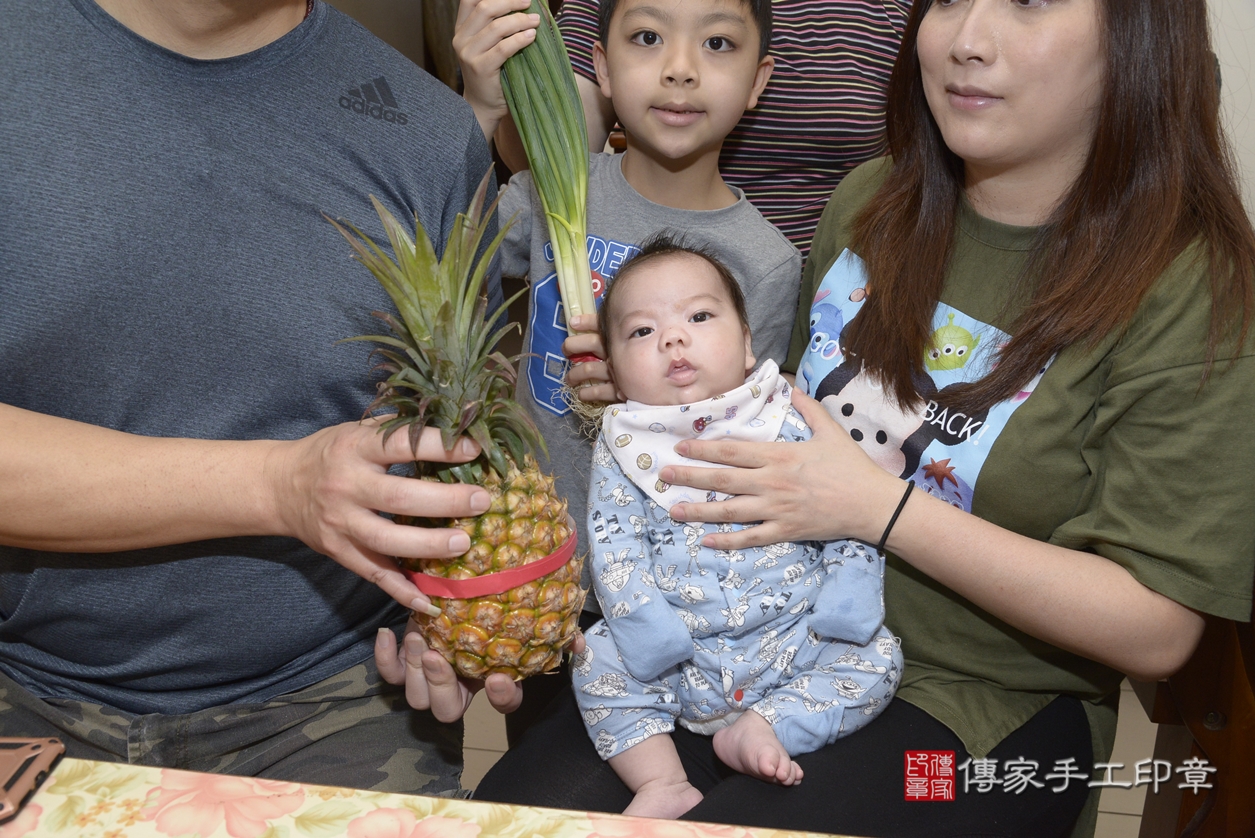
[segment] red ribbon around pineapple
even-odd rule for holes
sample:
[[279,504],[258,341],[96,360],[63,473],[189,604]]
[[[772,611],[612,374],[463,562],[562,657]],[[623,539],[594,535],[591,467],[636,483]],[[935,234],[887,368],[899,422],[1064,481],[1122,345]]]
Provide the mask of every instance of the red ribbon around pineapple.
[[466,579],[449,579],[409,570],[404,571],[424,595],[458,599],[466,599],[503,593],[544,576],[562,567],[574,555],[576,544],[576,533],[573,527],[571,534],[558,550],[539,560],[519,567]]

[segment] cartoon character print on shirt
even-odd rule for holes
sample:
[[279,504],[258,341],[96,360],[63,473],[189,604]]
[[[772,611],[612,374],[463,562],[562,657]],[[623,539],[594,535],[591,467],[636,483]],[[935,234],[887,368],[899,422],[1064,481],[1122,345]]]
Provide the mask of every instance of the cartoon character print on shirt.
[[954,325],[954,313],[947,313],[947,324],[934,331],[931,337],[930,345],[926,352],[925,365],[928,370],[948,370],[959,369],[966,365],[969,356],[975,349],[979,343],[980,338],[961,326]]
[[[544,278],[533,283],[529,328],[531,335],[530,357],[526,360],[526,379],[535,403],[557,415],[567,415],[571,409],[562,396],[562,387],[569,364],[561,348],[567,336],[566,321],[553,262],[552,243],[546,243],[544,250],[547,271]],[[586,239],[596,303],[600,305],[605,289],[624,261],[640,249],[636,245],[613,241],[589,234]],[[541,271],[533,270],[533,276]]]
[[[878,382],[864,370],[858,361],[850,360],[837,367],[820,383],[815,396],[873,460],[887,471],[905,479],[917,474],[924,451],[935,442],[947,447],[960,445],[985,425],[987,410],[971,416],[960,413],[947,413],[942,420],[937,410],[903,411],[893,401],[886,398]],[[938,391],[932,378],[923,375],[915,386],[928,405],[934,405],[945,396],[945,390]],[[970,512],[970,489],[965,493],[945,495],[949,502],[954,496],[960,507]],[[931,473],[915,481],[929,492],[928,482],[936,476]],[[956,487],[958,483],[951,468],[946,476]],[[935,487],[943,489],[945,477]]]
[[[1014,397],[972,416],[944,407],[946,393],[959,384],[978,379],[989,370],[999,349],[1011,336],[941,302],[932,317],[934,330],[923,360],[926,373],[916,383],[924,402],[917,409],[902,411],[858,361],[846,358],[838,345],[834,352],[828,340],[818,341],[817,324],[841,322],[848,324],[857,314],[865,297],[866,272],[862,259],[846,249],[834,263],[819,286],[811,310],[812,339],[799,367],[798,385],[821,402],[879,466],[904,479],[914,479],[919,488],[970,513],[973,491],[991,447],[1017,408],[1030,396],[1049,363]],[[834,306],[841,310],[837,316],[823,309]]]
[[825,299],[831,294],[831,290],[823,289],[816,294],[810,313],[808,352],[817,356],[824,361],[829,361],[836,357],[840,350],[839,342],[844,323],[840,308]]
[[859,311],[865,296],[865,275],[862,261],[847,249],[832,265],[813,298],[809,321],[810,331],[807,349],[798,370],[797,383],[807,394],[813,395],[822,380],[841,362],[840,335],[843,328]]

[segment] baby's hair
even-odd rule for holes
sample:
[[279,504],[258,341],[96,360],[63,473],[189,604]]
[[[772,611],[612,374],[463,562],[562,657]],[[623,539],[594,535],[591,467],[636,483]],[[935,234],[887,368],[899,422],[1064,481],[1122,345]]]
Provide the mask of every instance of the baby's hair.
[[[759,59],[768,55],[772,32],[772,9],[770,0],[740,0],[742,4],[748,7],[759,31],[760,39]],[[618,4],[618,0],[600,0],[598,13],[599,37],[603,47],[608,43],[610,24]]]
[[622,286],[630,274],[651,262],[661,258],[679,255],[690,255],[705,261],[713,267],[732,303],[743,328],[750,332],[745,297],[736,280],[727,267],[708,247],[690,242],[683,235],[664,230],[648,238],[633,255],[623,262],[614,278],[604,291],[599,312],[598,323],[603,346],[608,358],[610,353],[610,334],[616,290]]

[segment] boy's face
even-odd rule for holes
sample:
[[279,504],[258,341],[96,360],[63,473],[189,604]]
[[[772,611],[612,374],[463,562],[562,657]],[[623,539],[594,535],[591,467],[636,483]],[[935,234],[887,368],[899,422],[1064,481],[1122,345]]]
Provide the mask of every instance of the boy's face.
[[770,56],[759,59],[759,31],[747,4],[739,0],[620,0],[611,20],[607,43],[594,45],[594,61],[602,93],[613,100],[615,111],[632,143],[653,156],[679,161],[719,148],[747,108],[753,107],[770,76],[774,61]]
[[657,257],[631,271],[623,288],[617,290],[610,333],[609,362],[615,383],[624,398],[652,405],[678,405],[704,400],[741,386],[755,365],[748,330],[744,327],[716,269],[707,261],[693,254],[681,253]]

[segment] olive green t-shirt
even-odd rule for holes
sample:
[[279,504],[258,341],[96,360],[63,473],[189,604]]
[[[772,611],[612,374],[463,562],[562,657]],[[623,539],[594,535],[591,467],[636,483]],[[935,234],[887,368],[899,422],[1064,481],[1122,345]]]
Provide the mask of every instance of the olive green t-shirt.
[[[880,185],[890,163],[881,159],[862,165],[837,188],[823,216],[804,272],[802,300],[786,369],[797,370],[797,385],[816,397],[878,463],[928,492],[1006,529],[1073,549],[1091,551],[1123,566],[1142,584],[1195,610],[1237,620],[1249,619],[1255,551],[1255,438],[1249,419],[1255,404],[1255,351],[1222,347],[1210,377],[1202,383],[1211,301],[1206,265],[1189,247],[1153,286],[1125,331],[1107,336],[1096,347],[1074,346],[1063,350],[1015,397],[973,417],[938,408],[935,393],[987,371],[1015,318],[1018,280],[1039,230],[991,222],[964,206],[925,364],[924,407],[905,414],[885,403],[873,381],[840,352],[838,335],[860,308],[865,282],[862,260],[848,249],[851,220]],[[901,638],[907,667],[897,696],[923,709],[955,732],[974,756],[983,756],[1060,693],[1075,695],[1086,703],[1097,759],[1106,759],[1113,744],[1120,672],[1028,636],[984,611],[892,555],[886,570],[886,625]]]

